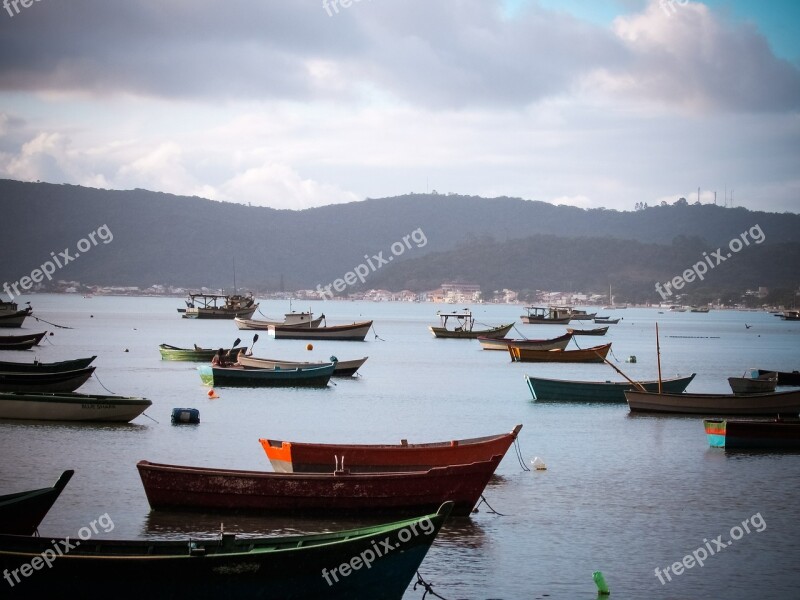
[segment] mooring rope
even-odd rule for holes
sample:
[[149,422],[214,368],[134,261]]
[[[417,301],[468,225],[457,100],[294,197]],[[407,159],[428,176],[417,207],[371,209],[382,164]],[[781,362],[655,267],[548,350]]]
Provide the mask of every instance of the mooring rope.
[[72,327],[64,326],[53,323],[41,318],[34,315],[29,315],[33,318],[38,322],[43,322],[51,325],[58,328],[67,329],[75,329]]
[[373,323],[371,326],[372,331],[373,330],[375,340],[376,339],[378,339],[382,341],[387,341],[384,339],[379,337]]
[[477,510],[480,505],[484,503],[485,503],[488,508],[489,508],[489,512],[496,514],[500,516],[507,516],[507,515],[500,513],[491,507],[491,506],[485,498],[483,494],[481,494],[481,502],[479,502],[473,510]]
[[112,395],[117,395],[117,394],[108,389],[99,379],[99,378],[94,371],[93,376],[98,382],[102,388]]
[[427,582],[423,579],[417,570],[417,580],[414,584],[412,589],[415,591],[418,585],[423,587],[424,591],[422,598],[424,600],[429,593],[434,596],[443,600],[447,600],[444,597],[433,591],[433,584]]
[[513,328],[516,332],[520,334],[520,336],[524,339],[529,339],[516,327],[516,323],[513,327]]
[[525,471],[530,471],[531,469],[525,464],[523,456],[521,450],[518,437],[514,439],[514,444],[516,451],[517,457],[521,467]]

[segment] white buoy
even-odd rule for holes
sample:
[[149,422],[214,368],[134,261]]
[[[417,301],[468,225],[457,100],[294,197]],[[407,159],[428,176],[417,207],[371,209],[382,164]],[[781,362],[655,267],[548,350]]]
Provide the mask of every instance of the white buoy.
[[547,468],[545,464],[542,459],[537,456],[531,462],[532,466],[537,470],[547,470]]

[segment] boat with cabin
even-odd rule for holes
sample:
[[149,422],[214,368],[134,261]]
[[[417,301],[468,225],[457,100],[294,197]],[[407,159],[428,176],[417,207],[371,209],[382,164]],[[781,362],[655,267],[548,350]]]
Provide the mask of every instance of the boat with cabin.
[[233,319],[237,317],[244,319],[250,319],[258,307],[251,292],[246,295],[234,294],[230,295],[197,293],[189,295],[186,301],[187,308],[178,310],[183,318],[204,319]]
[[[511,330],[514,325],[513,323],[501,325],[484,329],[474,329],[475,320],[470,310],[465,308],[461,311],[449,313],[445,313],[437,312],[440,318],[440,326],[428,326],[429,331],[437,338],[454,339],[476,339],[480,337],[499,339],[504,337]],[[452,329],[447,327],[450,320],[455,324]]]
[[528,306],[524,307],[526,314],[519,316],[523,324],[568,324],[572,318],[572,311],[571,307],[563,307],[553,306],[547,307]]

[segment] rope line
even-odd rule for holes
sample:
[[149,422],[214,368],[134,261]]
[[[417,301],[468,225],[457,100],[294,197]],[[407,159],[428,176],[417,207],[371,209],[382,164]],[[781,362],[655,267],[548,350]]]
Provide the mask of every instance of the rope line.
[[37,317],[33,315],[30,316],[33,318],[38,322],[43,322],[51,325],[58,328],[67,329],[75,329],[72,327],[64,326],[53,323],[39,317]]
[[117,394],[108,389],[99,379],[95,371],[93,374],[93,376],[98,382],[102,388],[112,395],[117,395]]
[[480,505],[485,503],[488,508],[489,508],[489,512],[496,514],[500,516],[507,516],[507,515],[500,513],[491,507],[491,506],[485,498],[483,494],[481,494],[481,502],[479,502],[476,506],[474,510],[477,510]]
[[371,328],[374,334],[374,339],[378,339],[382,341],[387,341],[384,339],[379,337],[373,323],[371,326]]
[[421,599],[424,600],[428,594],[430,594],[442,600],[446,600],[444,597],[433,591],[433,584],[425,581],[417,570],[417,580],[414,584],[412,589],[415,591],[417,588],[417,586],[421,586],[425,590]]
[[521,450],[518,437],[514,439],[514,444],[516,451],[517,457],[521,467],[522,467],[523,471],[531,471],[531,469],[525,464],[523,456]]

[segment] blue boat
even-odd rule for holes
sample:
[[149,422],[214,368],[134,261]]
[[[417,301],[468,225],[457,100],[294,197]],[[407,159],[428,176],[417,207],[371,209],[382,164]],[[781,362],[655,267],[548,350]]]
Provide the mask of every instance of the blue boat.
[[[602,382],[561,380],[526,376],[526,382],[535,401],[622,403],[626,402],[625,391],[634,389],[634,385],[627,381],[619,382],[606,381]],[[686,388],[695,376],[694,372],[691,376],[661,379],[662,391],[666,393],[683,393]],[[648,391],[658,391],[659,382],[655,380],[638,382]]]
[[240,366],[218,367],[207,365],[197,367],[203,384],[224,387],[327,387],[336,365],[332,362],[319,366],[299,367],[286,369],[277,367],[272,369],[264,368],[245,368]]

